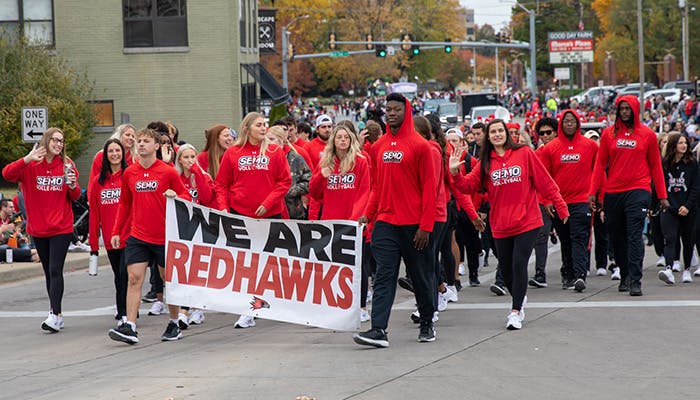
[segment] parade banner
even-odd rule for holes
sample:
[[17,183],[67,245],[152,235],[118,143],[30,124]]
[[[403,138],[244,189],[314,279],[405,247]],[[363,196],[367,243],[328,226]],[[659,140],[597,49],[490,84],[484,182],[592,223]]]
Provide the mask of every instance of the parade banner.
[[168,199],[166,213],[166,231],[165,294],[167,303],[223,312],[238,314],[336,330],[358,330],[360,323],[359,299],[362,256],[362,234],[357,222],[340,220],[320,221],[257,219],[222,212],[179,199]]

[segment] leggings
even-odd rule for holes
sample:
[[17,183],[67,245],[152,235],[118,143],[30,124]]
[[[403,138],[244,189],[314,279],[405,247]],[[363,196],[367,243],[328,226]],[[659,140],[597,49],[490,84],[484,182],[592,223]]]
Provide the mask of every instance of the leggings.
[[373,257],[371,247],[369,242],[363,241],[363,245],[362,249],[363,253],[362,262],[361,281],[360,304],[362,308],[366,307],[367,295],[369,288],[369,276],[373,275],[376,268],[376,262]]
[[49,237],[34,237],[36,249],[41,261],[45,276],[46,287],[50,302],[51,312],[56,315],[63,313],[61,307],[64,288],[63,270],[67,252],[72,239],[72,233],[67,233]]
[[498,253],[499,265],[503,276],[504,282],[512,297],[512,310],[521,310],[527,289],[527,273],[528,264],[539,229],[539,228],[504,238],[494,238],[495,245]]
[[662,212],[659,217],[665,243],[664,250],[664,255],[667,266],[671,266],[679,253],[679,247],[678,240],[680,236],[683,246],[683,260],[685,269],[690,269],[693,250],[693,245],[695,241],[695,216],[693,212],[684,217],[668,212]]
[[126,297],[128,282],[128,277],[125,258],[123,255],[125,249],[121,249],[107,250],[108,257],[111,265],[114,276],[115,296],[117,311],[117,317],[119,318],[126,315]]

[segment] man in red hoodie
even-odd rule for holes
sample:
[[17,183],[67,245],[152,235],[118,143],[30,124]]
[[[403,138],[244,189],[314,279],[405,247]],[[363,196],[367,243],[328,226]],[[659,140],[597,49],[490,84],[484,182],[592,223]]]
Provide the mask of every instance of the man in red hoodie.
[[543,164],[559,187],[562,196],[567,205],[570,216],[567,223],[563,223],[561,218],[555,214],[551,204],[546,204],[547,213],[553,216],[553,223],[561,242],[562,264],[561,268],[563,289],[575,289],[578,293],[586,289],[586,278],[589,267],[588,259],[589,255],[588,247],[592,214],[587,203],[589,189],[598,148],[596,143],[581,135],[579,119],[574,110],[565,110],[562,114],[561,124],[559,124],[557,137],[537,152]]
[[407,272],[412,282],[420,319],[419,342],[431,342],[436,339],[432,320],[436,307],[433,239],[431,234],[435,219],[437,184],[431,159],[431,148],[428,141],[415,132],[410,103],[402,94],[393,93],[387,96],[386,115],[388,132],[377,140],[371,148],[372,174],[372,187],[369,200],[363,216],[359,220],[360,224],[375,221],[371,242],[371,247],[377,266],[374,285],[371,329],[354,335],[354,340],[357,344],[388,348],[389,343],[386,333],[390,314],[395,295],[401,258],[403,258]]
[[[621,273],[621,280],[618,290],[622,292],[629,291],[630,296],[642,296],[641,286],[644,246],[642,234],[644,222],[650,205],[651,194],[649,189],[653,183],[663,211],[669,207],[658,145],[655,133],[639,121],[640,102],[636,96],[628,95],[619,98],[616,102],[617,107],[615,124],[605,130],[602,135],[589,193],[589,203],[592,210],[597,208],[596,195],[602,188],[604,192],[604,208],[615,258]],[[604,175],[607,169],[607,180],[603,188]]]

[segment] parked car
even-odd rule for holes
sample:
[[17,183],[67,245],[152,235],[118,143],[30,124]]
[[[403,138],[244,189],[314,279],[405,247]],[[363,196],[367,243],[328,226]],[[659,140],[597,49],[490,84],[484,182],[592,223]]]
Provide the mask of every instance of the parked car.
[[580,104],[587,105],[599,106],[601,101],[600,95],[603,93],[606,100],[614,93],[613,86],[601,86],[597,87],[592,87],[570,98]]
[[436,113],[438,114],[442,128],[447,129],[456,126],[460,122],[458,116],[457,104],[452,102],[442,103],[438,105]]
[[676,104],[680,102],[682,91],[680,88],[667,88],[663,89],[652,90],[647,93],[646,91],[644,96],[645,100],[649,98],[653,99],[654,98],[659,95],[663,96],[664,99],[672,104]]
[[506,122],[510,122],[511,118],[510,112],[505,108],[501,106],[492,105],[488,106],[482,106],[472,107],[471,109],[469,118],[470,118],[472,124],[478,121],[479,117],[483,121],[487,119],[491,114],[495,118],[504,120]]
[[[632,83],[627,85],[621,89],[617,92],[618,96],[629,95],[635,95],[639,97],[640,93],[640,87],[641,87],[639,83]],[[649,91],[658,89],[654,84],[648,83],[644,83],[644,91],[645,93]]]
[[449,99],[437,98],[439,99],[429,99],[424,101],[423,104],[423,114],[426,115],[437,112],[438,107],[440,104],[449,103]]
[[689,81],[671,81],[673,82],[668,82],[663,85],[663,89],[679,89],[688,93],[696,93],[696,86],[695,82]]

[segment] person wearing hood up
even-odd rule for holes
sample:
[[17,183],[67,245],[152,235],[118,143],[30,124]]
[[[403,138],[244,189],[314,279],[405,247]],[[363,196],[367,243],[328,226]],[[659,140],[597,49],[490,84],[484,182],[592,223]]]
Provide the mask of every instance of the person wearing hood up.
[[[642,296],[641,282],[644,253],[644,245],[642,233],[645,219],[651,202],[651,193],[649,189],[653,182],[662,210],[667,210],[669,206],[656,136],[653,131],[640,123],[639,116],[640,103],[636,96],[628,95],[619,98],[616,102],[617,111],[614,125],[604,130],[601,139],[588,198],[591,211],[600,208],[595,195],[602,189],[604,193],[603,207],[607,219],[610,237],[617,264],[620,269],[621,279],[618,289],[621,292],[628,292],[632,296]],[[607,180],[603,184],[607,168]]]
[[546,212],[550,215],[561,242],[562,264],[561,268],[563,289],[573,289],[581,293],[586,287],[586,278],[589,267],[589,245],[592,213],[588,206],[588,193],[598,149],[596,142],[581,135],[579,119],[574,110],[564,110],[558,129],[558,136],[541,149],[538,153],[543,164],[559,187],[561,195],[566,203],[570,215],[567,223],[563,223],[562,219],[557,215],[552,204],[545,204]]

